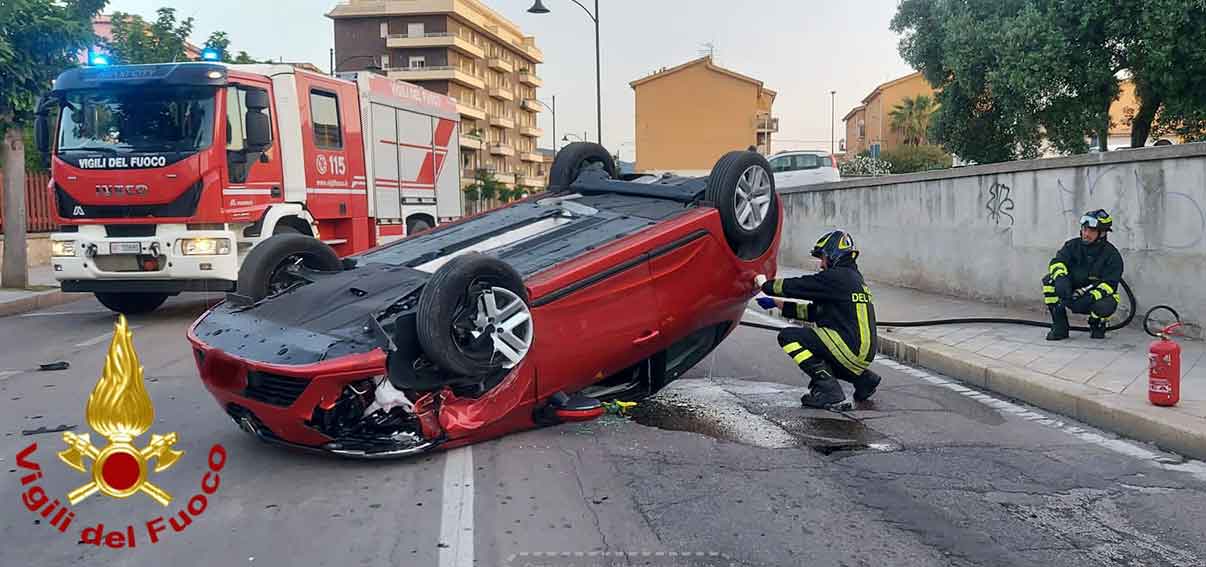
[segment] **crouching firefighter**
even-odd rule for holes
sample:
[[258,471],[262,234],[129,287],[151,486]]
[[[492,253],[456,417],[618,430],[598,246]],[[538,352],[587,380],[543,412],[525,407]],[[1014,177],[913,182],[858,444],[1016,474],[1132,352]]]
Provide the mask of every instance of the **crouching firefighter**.
[[1049,263],[1048,273],[1043,279],[1044,300],[1051,313],[1052,327],[1046,338],[1053,341],[1069,338],[1068,310],[1080,314],[1087,314],[1092,339],[1104,339],[1109,318],[1116,310],[1121,300],[1118,292],[1124,269],[1122,256],[1114,245],[1107,240],[1107,234],[1112,228],[1112,219],[1106,211],[1100,209],[1085,214],[1081,219],[1081,237],[1068,240]]
[[821,236],[812,250],[812,255],[820,260],[821,271],[813,275],[767,281],[761,286],[764,293],[770,296],[801,300],[797,302],[762,297],[757,300],[764,309],[778,307],[786,317],[813,323],[814,327],[788,327],[779,332],[778,341],[787,355],[810,377],[809,393],[800,400],[805,407],[839,410],[849,409],[853,406],[847,401],[838,378],[854,384],[854,399],[861,402],[870,398],[882,379],[869,368],[877,348],[876,318],[871,294],[856,264],[858,252],[850,235],[838,229]]

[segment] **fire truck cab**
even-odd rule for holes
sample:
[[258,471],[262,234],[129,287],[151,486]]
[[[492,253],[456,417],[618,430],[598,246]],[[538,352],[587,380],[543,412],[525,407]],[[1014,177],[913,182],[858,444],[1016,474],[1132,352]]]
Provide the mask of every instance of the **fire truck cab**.
[[110,309],[126,313],[151,312],[171,296],[187,291],[235,291],[242,261],[253,248],[277,234],[300,234],[324,242],[341,258],[462,216],[458,150],[459,120],[455,99],[367,72],[330,77],[285,65],[238,65],[191,63],[75,68],[62,73],[39,105],[36,136],[39,149],[51,156],[51,190],[60,230],[51,235],[54,272],[66,292],[91,292]]

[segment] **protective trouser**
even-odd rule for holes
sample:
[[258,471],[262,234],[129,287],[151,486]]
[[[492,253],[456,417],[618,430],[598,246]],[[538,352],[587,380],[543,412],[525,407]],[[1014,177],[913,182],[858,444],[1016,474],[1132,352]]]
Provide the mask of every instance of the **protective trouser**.
[[1071,282],[1067,276],[1053,278],[1050,274],[1043,278],[1043,288],[1044,300],[1047,306],[1054,311],[1064,307],[1076,314],[1087,314],[1091,325],[1106,323],[1115,312],[1120,302],[1120,296],[1112,286],[1103,282],[1076,292],[1071,289]]
[[[806,373],[813,375],[810,370],[815,368],[821,360],[826,363],[833,369],[835,377],[846,381],[853,382],[866,371],[870,364],[865,353],[853,351],[837,333],[825,328],[789,327],[779,331],[778,341],[786,354]],[[864,354],[861,359],[858,354]]]

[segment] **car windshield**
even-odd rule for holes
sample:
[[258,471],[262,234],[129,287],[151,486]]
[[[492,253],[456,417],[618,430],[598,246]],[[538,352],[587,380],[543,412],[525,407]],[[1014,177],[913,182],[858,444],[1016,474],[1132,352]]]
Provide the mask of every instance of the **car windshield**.
[[216,89],[212,87],[168,87],[168,88],[92,90],[70,92],[63,99],[57,151],[89,150],[115,152],[154,151],[184,151],[200,149],[212,144],[214,125],[214,104]]

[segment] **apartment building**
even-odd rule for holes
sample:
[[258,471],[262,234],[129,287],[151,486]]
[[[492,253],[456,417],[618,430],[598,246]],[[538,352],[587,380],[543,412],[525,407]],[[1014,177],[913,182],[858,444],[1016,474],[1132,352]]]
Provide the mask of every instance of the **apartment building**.
[[456,98],[461,116],[462,185],[472,183],[478,171],[491,171],[498,180],[510,186],[546,187],[546,172],[536,144],[544,132],[536,125],[541,106],[537,101],[537,89],[543,85],[536,68],[544,58],[533,37],[524,35],[520,28],[478,0],[346,0],[326,14],[334,20],[335,70],[341,72],[378,68],[390,78],[405,81]]
[[715,161],[728,152],[755,146],[760,153],[772,153],[772,135],[779,130],[779,119],[771,114],[776,93],[757,80],[716,65],[710,55],[670,68],[664,69],[630,83],[635,93],[636,151],[635,170],[643,172],[671,171],[686,175],[702,175],[709,172]]

